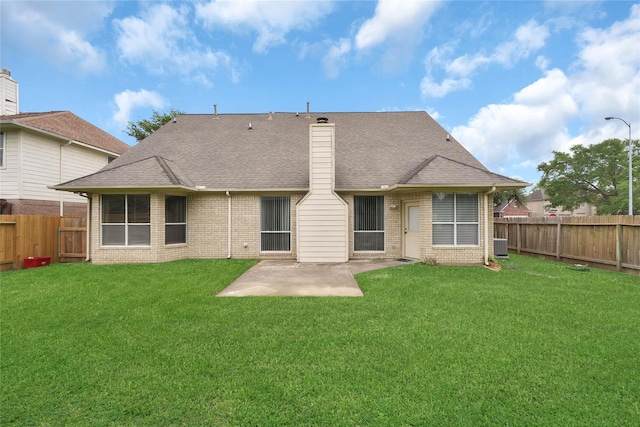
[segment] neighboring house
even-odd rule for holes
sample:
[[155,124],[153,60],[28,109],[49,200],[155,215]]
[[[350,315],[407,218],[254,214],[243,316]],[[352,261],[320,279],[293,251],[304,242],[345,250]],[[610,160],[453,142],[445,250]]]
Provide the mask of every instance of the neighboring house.
[[296,259],[301,262],[340,262],[360,258],[408,258],[448,264],[485,264],[493,250],[492,192],[527,187],[527,183],[490,172],[425,112],[343,113],[317,113],[313,116],[298,113],[180,115],[97,173],[55,186],[58,190],[89,193],[91,206],[90,257],[94,263],[160,262],[188,258],[251,258]]
[[533,211],[531,216],[536,217],[559,216],[557,217],[582,216],[592,216],[596,215],[596,208],[590,204],[583,204],[573,211],[566,211],[561,208],[563,207],[557,207],[553,208],[548,200],[546,195],[543,189],[537,189],[527,197],[527,206]]
[[87,199],[79,195],[51,190],[49,186],[95,172],[129,149],[128,145],[70,112],[66,111],[18,113],[17,83],[11,79],[10,74],[7,70],[0,70],[0,79],[3,103],[0,113],[0,196],[10,204],[12,214],[29,214],[63,216],[87,216]]
[[494,217],[506,218],[513,217],[530,217],[533,211],[525,205],[523,206],[518,204],[515,199],[511,199],[505,201],[498,206],[494,206]]

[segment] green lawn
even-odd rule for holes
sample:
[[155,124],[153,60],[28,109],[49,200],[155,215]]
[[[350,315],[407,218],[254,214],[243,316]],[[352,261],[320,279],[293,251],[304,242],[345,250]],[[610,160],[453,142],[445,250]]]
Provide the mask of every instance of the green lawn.
[[357,275],[366,296],[362,298],[273,297],[217,298],[213,296],[249,267],[253,261],[225,260],[190,260],[157,265],[94,266],[87,264],[62,264],[1,274],[0,425],[82,426],[97,425],[323,426],[512,425],[561,426],[637,426],[640,422],[640,277],[601,271],[576,272],[566,265],[513,255],[498,273],[479,267],[450,267],[415,264]]

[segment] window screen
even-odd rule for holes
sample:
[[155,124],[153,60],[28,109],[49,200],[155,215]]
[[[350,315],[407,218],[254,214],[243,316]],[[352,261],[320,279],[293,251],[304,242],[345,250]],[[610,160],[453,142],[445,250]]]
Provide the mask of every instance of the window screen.
[[263,196],[261,199],[261,251],[291,251],[291,225],[290,202],[290,197],[286,196]]
[[385,232],[384,203],[384,196],[354,196],[354,251],[384,251],[385,247]]

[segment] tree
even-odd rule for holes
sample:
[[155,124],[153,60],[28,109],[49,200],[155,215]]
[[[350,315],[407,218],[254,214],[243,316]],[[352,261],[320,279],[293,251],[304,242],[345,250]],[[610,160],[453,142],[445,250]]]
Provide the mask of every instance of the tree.
[[526,196],[523,189],[515,189],[499,192],[495,192],[493,196],[494,200],[493,199],[494,206],[498,206],[506,201],[515,200],[516,204],[520,206],[526,206]]
[[130,136],[136,139],[138,142],[145,138],[163,125],[174,119],[177,116],[185,113],[176,109],[171,109],[168,113],[161,114],[154,110],[150,119],[145,119],[135,122],[129,121],[125,132]]
[[[552,207],[560,206],[566,210],[574,210],[584,203],[589,203],[596,207],[598,214],[624,214],[628,212],[628,141],[622,141],[618,139],[608,139],[603,142],[586,147],[578,144],[570,148],[571,153],[553,152],[554,156],[552,160],[538,165],[538,170],[544,173],[539,185],[544,188]],[[635,156],[633,162],[633,182],[634,210],[639,211],[640,191],[640,159]],[[631,142],[636,153],[639,145],[637,140]]]

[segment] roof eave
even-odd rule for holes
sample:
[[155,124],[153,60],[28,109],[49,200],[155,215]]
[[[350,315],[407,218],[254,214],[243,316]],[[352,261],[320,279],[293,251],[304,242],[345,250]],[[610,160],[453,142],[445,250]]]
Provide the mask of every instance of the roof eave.
[[93,145],[74,140],[68,137],[50,131],[44,130],[40,128],[28,125],[23,123],[10,120],[1,120],[0,124],[5,125],[11,125],[17,128],[21,128],[46,135],[61,141],[80,146],[96,151],[100,152],[117,157],[118,157],[122,154],[97,147]]
[[80,192],[87,193],[101,193],[116,192],[124,190],[129,191],[142,192],[164,190],[176,190],[196,193],[198,190],[192,187],[180,185],[150,186],[143,187],[137,186],[77,186],[53,185],[46,188],[60,191],[64,191],[76,193]]

